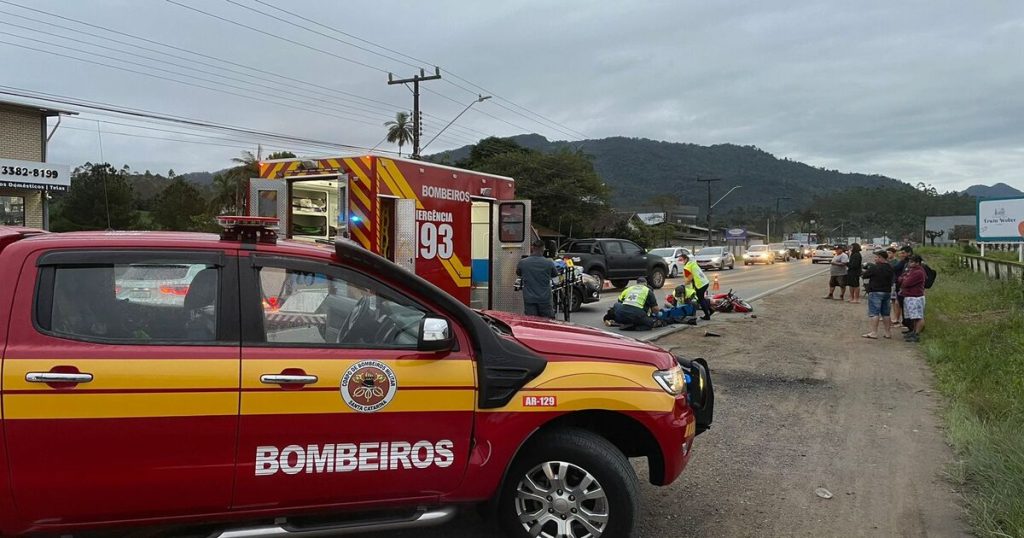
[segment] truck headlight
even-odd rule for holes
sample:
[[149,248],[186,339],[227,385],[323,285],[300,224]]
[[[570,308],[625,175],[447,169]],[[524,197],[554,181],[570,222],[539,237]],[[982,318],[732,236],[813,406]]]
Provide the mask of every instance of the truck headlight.
[[678,365],[667,370],[659,370],[654,372],[653,376],[656,382],[668,393],[672,395],[678,395],[684,393],[686,386],[684,375],[682,370]]

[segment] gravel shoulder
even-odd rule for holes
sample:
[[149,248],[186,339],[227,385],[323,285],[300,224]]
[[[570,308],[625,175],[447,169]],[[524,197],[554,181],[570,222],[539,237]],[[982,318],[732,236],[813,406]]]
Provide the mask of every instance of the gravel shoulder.
[[[714,428],[698,438],[689,468],[667,491],[645,489],[643,536],[660,536],[672,529],[685,536],[966,536],[959,498],[942,474],[954,458],[944,439],[938,415],[942,401],[932,390],[933,379],[920,351],[897,335],[893,341],[862,339],[868,328],[865,306],[821,299],[825,292],[823,279],[811,279],[755,303],[756,316],[719,315],[712,329],[722,337],[705,337],[701,328],[675,334],[657,343],[685,356],[708,357],[716,390],[716,414]],[[679,514],[667,526],[665,500],[673,499]],[[821,486],[834,495],[826,501],[814,493]]]

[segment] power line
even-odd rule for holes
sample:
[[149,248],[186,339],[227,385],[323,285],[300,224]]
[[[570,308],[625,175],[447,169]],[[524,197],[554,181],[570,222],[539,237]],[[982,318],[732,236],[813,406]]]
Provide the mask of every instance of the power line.
[[[84,62],[145,76],[168,81],[187,86],[199,88],[253,100],[292,108],[309,112],[320,115],[324,115],[377,127],[379,125],[359,119],[326,112],[283,103],[263,98],[179,80],[172,78],[78,57],[7,41],[0,40],[1,43],[25,49]],[[218,82],[149,66],[94,53],[90,53],[96,56],[112,59],[135,65],[139,65],[153,69],[217,84]],[[25,39],[24,37],[0,31],[0,34],[10,35]],[[51,44],[49,45],[64,49],[70,48]],[[251,91],[241,87],[242,91]],[[33,41],[40,41],[29,38]]]
[[[313,144],[329,147],[365,151],[366,147],[270,132],[227,124],[221,124],[180,116],[171,115],[135,108],[127,108],[100,102],[84,100],[52,94],[0,85],[0,94],[49,102],[71,107],[77,107],[83,109],[113,113],[136,118],[142,118],[195,127],[203,127],[217,130],[273,139],[289,143]],[[385,153],[395,153],[389,151]]]
[[[0,0],[0,3],[6,4],[30,11],[108,32],[185,53],[239,67],[284,80],[312,86],[372,103],[387,106],[390,111],[401,107],[391,103],[361,96],[357,94],[324,86],[253,67],[222,58],[202,53],[117,30],[107,27],[68,17],[12,2],[8,0]],[[53,23],[45,22],[49,25]]]
[[[263,0],[252,0],[258,3],[278,11],[336,33],[362,42],[394,54],[428,66],[436,65],[435,63],[429,62],[387,47],[347,32],[329,26],[294,12],[273,5]],[[472,86],[478,90],[494,96],[553,125],[564,134],[575,133],[575,135],[570,134],[570,136],[580,136],[584,139],[591,137],[544,116],[497,94],[458,75],[447,69],[442,70],[454,78]],[[447,83],[475,95],[478,93],[455,83],[445,78]],[[501,106],[505,109],[522,116],[523,114],[507,107]],[[233,4],[240,5],[233,0],[226,0]],[[389,56],[378,54],[391,59],[395,60]],[[536,122],[537,120],[527,118]],[[320,36],[323,33],[317,32]],[[284,20],[271,16],[279,20]],[[347,44],[349,42],[341,41]],[[360,47],[361,50],[367,50]]]

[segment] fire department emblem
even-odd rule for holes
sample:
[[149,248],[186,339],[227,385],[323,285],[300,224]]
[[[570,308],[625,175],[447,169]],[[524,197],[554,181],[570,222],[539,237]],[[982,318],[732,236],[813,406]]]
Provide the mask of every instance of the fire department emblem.
[[375,412],[387,406],[393,398],[398,388],[397,379],[392,369],[387,365],[378,361],[367,360],[357,362],[346,371],[341,380],[340,389],[341,395],[347,405],[354,410],[360,412]]

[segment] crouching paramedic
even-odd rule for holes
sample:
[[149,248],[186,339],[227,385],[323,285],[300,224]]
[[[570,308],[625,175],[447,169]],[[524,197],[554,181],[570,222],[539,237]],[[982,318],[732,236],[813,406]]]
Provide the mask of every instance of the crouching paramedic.
[[614,307],[615,321],[623,326],[623,329],[648,330],[654,327],[656,319],[650,316],[657,312],[659,308],[655,294],[647,285],[646,277],[639,277],[635,285],[627,287],[620,295],[618,300],[619,304]]

